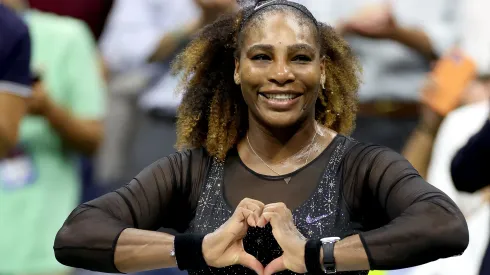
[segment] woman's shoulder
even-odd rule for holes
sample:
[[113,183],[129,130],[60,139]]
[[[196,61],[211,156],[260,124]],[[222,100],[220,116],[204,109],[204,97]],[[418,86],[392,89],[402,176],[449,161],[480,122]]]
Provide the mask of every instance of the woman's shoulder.
[[205,176],[212,159],[204,148],[195,148],[189,149],[181,150],[161,158],[157,160],[148,166],[134,178],[141,182],[154,182],[170,184],[171,186],[178,185],[191,187],[195,185],[198,186]]
[[201,163],[205,162],[206,163],[213,159],[209,154],[206,149],[202,147],[194,148],[180,150],[161,158],[156,161],[153,165],[169,165],[181,167],[188,165],[192,165]]
[[401,154],[390,148],[382,145],[366,142],[360,141],[353,138],[349,136],[345,136],[341,135],[341,141],[345,149],[344,159],[348,161],[363,164],[377,162],[391,162],[405,159]]

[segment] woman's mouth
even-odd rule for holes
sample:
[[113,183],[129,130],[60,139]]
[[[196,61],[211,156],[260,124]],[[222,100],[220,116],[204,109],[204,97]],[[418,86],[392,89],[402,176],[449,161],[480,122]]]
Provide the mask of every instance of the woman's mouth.
[[260,92],[259,95],[259,101],[264,103],[271,109],[277,111],[286,111],[291,109],[294,104],[298,103],[302,95],[301,93],[264,93]]
[[258,94],[266,98],[271,101],[280,101],[278,102],[285,101],[289,101],[301,96],[301,94],[285,93],[260,93]]

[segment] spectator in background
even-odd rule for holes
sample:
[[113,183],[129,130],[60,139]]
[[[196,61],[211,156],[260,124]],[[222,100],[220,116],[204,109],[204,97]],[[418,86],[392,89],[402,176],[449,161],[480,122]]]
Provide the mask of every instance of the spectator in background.
[[[106,20],[112,8],[114,0],[28,0],[31,9],[35,9],[46,12],[54,13],[63,16],[67,16],[79,19],[85,22],[89,27],[95,39],[98,40],[103,32],[106,22]],[[107,67],[101,57],[100,59],[100,68],[104,76],[105,80],[107,80],[108,74]]]
[[[451,51],[462,55],[466,58],[471,59],[475,65],[476,71],[479,78],[468,87],[460,99],[460,104],[464,105],[488,99],[487,87],[488,77],[490,73],[490,34],[487,27],[490,23],[490,17],[488,17],[488,11],[490,8],[490,2],[486,0],[466,0],[462,1],[458,13],[460,30],[458,34],[460,38],[453,46],[457,51]],[[425,178],[431,159],[432,146],[440,125],[444,117],[424,105],[422,108],[419,124],[413,132],[404,149],[404,155],[420,173]],[[435,82],[431,81],[427,83],[427,88],[432,89]],[[449,172],[449,164],[447,163],[445,169]],[[439,162],[437,155],[434,162]],[[454,189],[453,185],[449,189]]]
[[[468,86],[461,99],[461,105],[467,105],[455,110],[443,117],[428,108],[424,108],[420,122],[423,127],[417,127],[406,149],[407,157],[422,175],[427,171],[427,180],[436,187],[450,196],[458,205],[467,219],[470,235],[469,247],[461,257],[440,260],[414,269],[406,270],[402,273],[391,272],[387,275],[403,274],[410,275],[426,274],[437,275],[464,275],[490,274],[488,267],[490,252],[485,258],[486,241],[489,235],[490,225],[490,217],[489,192],[488,188],[471,194],[458,191],[454,185],[451,175],[451,162],[457,151],[467,143],[471,136],[478,132],[487,122],[490,109],[488,102],[490,95],[490,34],[487,27],[490,22],[488,11],[490,7],[490,2],[486,0],[465,0],[460,8],[461,38],[455,46],[463,53],[475,62],[479,77]],[[471,178],[467,176],[464,183],[471,187]]]
[[488,173],[488,169],[490,166],[490,115],[479,132],[472,137],[464,147],[460,149],[452,161],[451,166],[451,172],[452,178],[457,189],[463,191],[472,193],[490,185],[490,176]]
[[[488,172],[490,165],[490,118],[489,114],[488,101],[484,104],[486,104],[487,115],[483,127],[467,142],[465,146],[461,148],[453,159],[451,165],[451,175],[456,188],[461,191],[473,193],[481,190],[486,187],[490,186],[490,176]],[[490,244],[483,258],[480,274],[483,275],[490,273]],[[486,237],[488,242],[488,234]]]
[[61,274],[68,271],[65,267],[58,264],[52,252],[52,243],[58,229],[66,216],[79,202],[80,179],[77,169],[77,153],[91,155],[97,150],[103,135],[101,120],[104,114],[105,100],[104,86],[98,66],[95,44],[88,28],[78,20],[26,9],[27,5],[23,0],[8,0],[4,2],[24,17],[29,28],[33,43],[31,67],[39,73],[39,80],[33,87],[33,95],[28,101],[28,115],[21,123],[19,143],[0,163],[0,274]]
[[26,107],[25,97],[31,94],[31,77],[29,63],[30,63],[31,47],[29,32],[27,28],[20,18],[12,11],[3,5],[0,0],[0,24],[1,28],[0,35],[0,159],[6,154],[8,150],[16,144],[17,140],[19,124],[25,113]]
[[352,136],[357,139],[387,146],[397,151],[401,151],[410,134],[417,124],[418,118],[419,95],[432,61],[454,44],[457,37],[455,29],[458,0],[398,0],[394,1],[384,0],[304,0],[320,21],[324,21],[336,26],[345,36],[363,65],[363,84],[359,92],[360,102],[356,128]]
[[[114,0],[28,0],[30,8],[63,16],[67,16],[79,19],[83,21],[89,26],[92,33],[96,40],[98,40],[103,31],[108,16],[111,10]],[[81,159],[81,173],[83,187],[82,194],[82,200],[90,199],[94,189],[97,189],[93,177],[94,163],[92,157],[86,157]],[[108,67],[99,55],[100,68],[106,82],[108,79]]]
[[[102,182],[126,183],[135,174],[152,162],[175,151],[173,146],[176,142],[175,113],[181,99],[174,94],[179,78],[170,73],[170,63],[175,56],[186,44],[194,34],[207,24],[213,21],[221,14],[236,8],[236,0],[161,0],[157,1],[147,0],[118,0],[115,4],[101,41],[101,50],[111,72],[110,97],[111,97],[106,125],[108,139],[102,149],[97,173]],[[158,147],[152,146],[159,143]]]
[[477,192],[473,194],[459,192],[455,187],[451,178],[451,161],[459,149],[487,122],[490,109],[487,101],[490,96],[490,80],[482,77],[470,85],[466,94],[472,96],[465,99],[476,102],[457,109],[446,116],[439,129],[435,138],[430,163],[428,167],[427,179],[433,185],[451,197],[461,209],[468,223],[470,238],[469,246],[462,256],[440,260],[408,270],[403,273],[391,272],[387,275],[417,275],[421,274],[442,275],[479,275],[480,266],[486,247],[486,242],[481,242],[488,238],[490,222],[489,200],[490,196],[488,191]]
[[90,28],[95,38],[98,39],[102,33],[108,16],[113,4],[113,0],[28,0],[31,8],[42,11],[55,13],[59,15],[73,17],[84,21]]

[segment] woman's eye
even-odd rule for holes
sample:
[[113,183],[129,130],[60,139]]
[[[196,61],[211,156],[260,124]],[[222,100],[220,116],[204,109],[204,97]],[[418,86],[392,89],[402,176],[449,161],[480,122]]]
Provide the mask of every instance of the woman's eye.
[[311,58],[305,55],[298,55],[294,57],[293,60],[294,61],[307,62],[311,61]]
[[252,57],[252,60],[270,60],[270,59],[267,55],[263,54],[258,54],[260,55],[256,55]]

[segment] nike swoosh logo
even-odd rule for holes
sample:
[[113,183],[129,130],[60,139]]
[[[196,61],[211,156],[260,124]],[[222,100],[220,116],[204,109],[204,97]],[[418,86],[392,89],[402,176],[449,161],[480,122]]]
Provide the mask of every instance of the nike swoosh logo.
[[308,216],[306,218],[306,222],[309,224],[315,223],[331,215],[331,213],[327,214],[325,214],[315,218],[311,218],[311,217],[308,213]]

